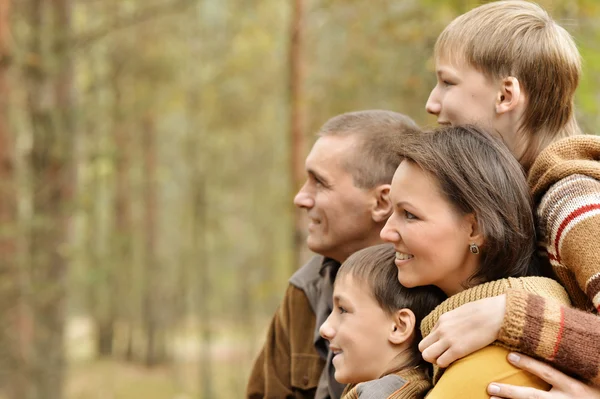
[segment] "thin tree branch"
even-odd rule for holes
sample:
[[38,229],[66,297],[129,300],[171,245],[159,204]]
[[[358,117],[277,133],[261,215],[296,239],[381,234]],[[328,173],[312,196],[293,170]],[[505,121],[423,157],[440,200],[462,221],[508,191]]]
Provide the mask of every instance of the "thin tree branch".
[[105,25],[77,35],[71,42],[72,48],[79,49],[88,46],[110,34],[118,30],[125,29],[150,20],[179,12],[185,11],[189,7],[197,3],[197,0],[174,0],[167,3],[149,7],[126,16],[117,18]]

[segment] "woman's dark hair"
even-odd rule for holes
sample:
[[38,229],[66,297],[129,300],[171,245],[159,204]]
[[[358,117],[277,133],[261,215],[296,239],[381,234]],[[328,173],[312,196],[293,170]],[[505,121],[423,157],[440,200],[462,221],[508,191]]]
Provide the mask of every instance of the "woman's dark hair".
[[442,193],[460,214],[474,214],[484,239],[480,254],[481,258],[480,267],[469,280],[468,285],[472,285],[508,277],[517,277],[542,274],[534,255],[536,242],[534,220],[530,194],[523,169],[505,145],[497,138],[474,126],[449,126],[403,138],[402,142],[395,142],[398,153],[404,158],[403,162],[413,162],[433,177],[438,184]]

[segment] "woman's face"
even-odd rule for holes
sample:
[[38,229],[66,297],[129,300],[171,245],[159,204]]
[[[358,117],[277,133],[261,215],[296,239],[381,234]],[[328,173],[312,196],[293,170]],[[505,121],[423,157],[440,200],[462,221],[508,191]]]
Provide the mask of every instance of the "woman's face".
[[449,297],[463,290],[469,277],[475,273],[479,265],[479,256],[470,252],[469,248],[476,230],[476,221],[472,214],[462,215],[446,200],[433,176],[424,171],[413,162],[403,161],[396,171],[392,182],[390,196],[393,207],[393,212],[381,233],[381,238],[395,246],[396,254],[395,262],[398,269],[398,278],[401,284],[407,287],[434,285],[443,290]]

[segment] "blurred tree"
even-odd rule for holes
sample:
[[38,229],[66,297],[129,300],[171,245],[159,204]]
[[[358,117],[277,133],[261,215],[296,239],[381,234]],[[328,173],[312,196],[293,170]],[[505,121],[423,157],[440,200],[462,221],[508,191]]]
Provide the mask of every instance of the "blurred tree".
[[[304,159],[306,155],[306,113],[305,78],[304,44],[305,38],[305,0],[294,0],[290,25],[289,60],[290,131],[291,135],[290,144],[291,195],[292,199],[304,182],[305,176]],[[294,210],[295,225],[293,235],[294,259],[292,273],[303,263],[305,256],[304,245],[306,234],[305,212],[291,205]]]
[[38,0],[30,0],[27,8],[30,33],[30,39],[28,44],[29,58],[25,76],[27,81],[28,109],[33,137],[30,159],[32,194],[32,222],[30,231],[32,302],[34,320],[33,357],[31,361],[30,383],[34,389],[33,399],[58,399],[62,397],[65,366],[63,339],[66,311],[66,285],[69,215],[74,179],[72,164],[74,129],[72,110],[73,98],[73,73],[69,42],[71,35],[71,0],[57,0],[51,3]]

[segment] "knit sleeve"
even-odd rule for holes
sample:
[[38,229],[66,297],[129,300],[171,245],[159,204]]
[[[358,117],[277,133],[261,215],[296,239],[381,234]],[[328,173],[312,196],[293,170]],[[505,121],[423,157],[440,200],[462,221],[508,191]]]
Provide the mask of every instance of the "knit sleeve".
[[523,291],[511,289],[507,291],[507,303],[505,317],[498,339],[512,350],[521,352],[541,359],[551,364],[555,367],[573,376],[587,380],[600,386],[600,318],[596,315],[562,305],[558,303]]
[[568,291],[575,306],[582,309],[593,307],[600,311],[600,181],[591,177],[575,174],[560,180],[551,186],[542,198],[537,210],[538,224],[541,239],[545,242],[549,260],[558,278]]

